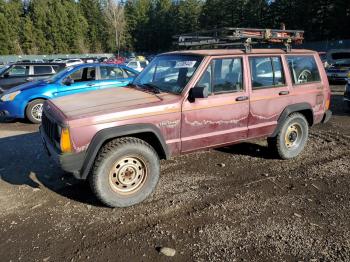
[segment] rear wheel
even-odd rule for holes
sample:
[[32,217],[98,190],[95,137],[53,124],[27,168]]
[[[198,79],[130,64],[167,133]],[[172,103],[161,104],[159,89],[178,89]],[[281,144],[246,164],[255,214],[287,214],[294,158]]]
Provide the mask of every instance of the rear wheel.
[[41,121],[43,106],[44,100],[42,99],[37,99],[32,101],[27,105],[26,112],[26,116],[29,121],[36,124],[41,123]]
[[139,203],[146,199],[154,190],[159,180],[160,168],[159,158],[153,147],[144,141],[136,138],[128,137],[116,139],[106,144],[101,150],[97,157],[91,174],[89,178],[92,190],[99,200],[106,205],[112,207],[128,207]]
[[283,159],[290,159],[295,157],[299,155],[303,150],[307,142],[308,136],[308,129],[309,129],[307,121],[303,115],[299,113],[293,113],[286,119],[276,137],[270,138],[268,140],[269,147]]

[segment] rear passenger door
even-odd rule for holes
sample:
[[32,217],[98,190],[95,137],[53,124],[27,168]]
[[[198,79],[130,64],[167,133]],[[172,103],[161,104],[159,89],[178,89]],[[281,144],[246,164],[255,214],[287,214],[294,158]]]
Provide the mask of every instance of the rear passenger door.
[[272,134],[277,124],[277,120],[284,109],[290,102],[290,81],[287,81],[286,75],[289,75],[286,70],[287,66],[282,56],[278,55],[274,56],[249,56],[248,61],[250,73],[250,112],[248,129],[249,127],[248,137],[251,138],[264,136]]
[[203,148],[216,147],[221,146],[245,139],[247,136],[247,130],[249,107],[249,96],[243,81],[244,77],[243,62],[242,57],[226,57],[212,59],[199,80],[195,85],[209,88],[210,95],[206,98],[196,99],[193,103],[186,99],[183,104],[181,133],[182,143],[182,152],[188,152]]

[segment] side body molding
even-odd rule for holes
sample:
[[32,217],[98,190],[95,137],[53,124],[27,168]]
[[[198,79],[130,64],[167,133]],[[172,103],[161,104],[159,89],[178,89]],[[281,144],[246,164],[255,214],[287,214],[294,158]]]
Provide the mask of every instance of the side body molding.
[[150,133],[157,138],[160,146],[158,148],[164,151],[157,154],[163,155],[166,160],[170,157],[167,145],[161,132],[157,127],[151,124],[134,124],[132,125],[128,125],[115,127],[104,129],[96,133],[91,142],[87,150],[85,160],[82,167],[80,171],[80,176],[82,179],[86,179],[92,167],[94,161],[100,149],[105,142],[114,138],[126,136],[135,136],[147,133]]
[[313,112],[311,105],[308,103],[300,103],[296,104],[293,104],[286,107],[281,114],[278,120],[278,123],[275,130],[271,136],[269,137],[274,137],[277,135],[285,120],[291,113],[303,111],[311,111],[312,113],[312,117],[311,121],[310,126],[312,126],[314,121],[313,120],[314,115]]

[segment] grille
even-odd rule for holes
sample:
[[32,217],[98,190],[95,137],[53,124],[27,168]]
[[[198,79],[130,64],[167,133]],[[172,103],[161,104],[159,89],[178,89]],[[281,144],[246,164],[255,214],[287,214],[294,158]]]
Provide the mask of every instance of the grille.
[[55,144],[55,142],[59,142],[59,136],[58,131],[57,124],[52,121],[43,113],[42,116],[42,126],[45,133],[52,143]]

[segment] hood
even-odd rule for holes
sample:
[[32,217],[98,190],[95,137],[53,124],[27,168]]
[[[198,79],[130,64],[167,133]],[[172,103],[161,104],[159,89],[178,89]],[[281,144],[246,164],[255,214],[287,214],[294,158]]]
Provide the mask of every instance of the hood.
[[53,99],[52,102],[64,114],[68,121],[90,117],[92,117],[97,121],[102,119],[106,120],[121,116],[121,112],[126,111],[128,115],[132,114],[132,111],[141,111],[145,108],[153,108],[159,105],[162,105],[168,102],[178,100],[180,96],[165,93],[157,94],[157,95],[132,88],[125,87],[123,88],[111,88],[83,93],[71,95]]
[[6,90],[5,90],[4,94],[11,93],[17,91],[22,91],[27,90],[32,88],[36,88],[42,86],[44,86],[48,83],[43,80],[37,80],[39,81],[34,81],[25,83],[11,88]]

